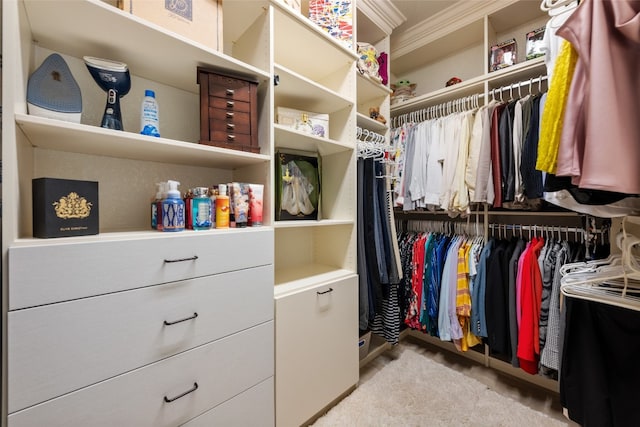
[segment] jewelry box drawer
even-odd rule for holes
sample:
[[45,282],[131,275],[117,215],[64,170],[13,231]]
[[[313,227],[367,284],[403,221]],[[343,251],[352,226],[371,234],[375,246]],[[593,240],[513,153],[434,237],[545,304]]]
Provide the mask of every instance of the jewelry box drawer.
[[217,109],[210,109],[210,121],[209,128],[214,132],[218,131],[245,134],[250,134],[251,130],[250,115],[247,113],[233,112]]
[[8,415],[8,427],[31,427],[36,426],[59,427],[80,426],[103,427],[124,426],[147,427],[175,427],[190,420],[261,382],[273,376],[273,322],[269,322],[250,329],[99,383]]
[[149,233],[148,237],[132,240],[77,240],[54,243],[47,242],[41,245],[12,246],[8,254],[9,295],[8,300],[9,310],[29,307],[192,278],[264,265],[273,264],[273,229],[262,228],[195,233]]
[[248,102],[252,100],[252,90],[255,90],[255,83],[227,76],[210,73],[207,74],[209,87],[208,94],[210,96]]
[[273,265],[155,286],[10,312],[8,318],[8,403],[10,413],[156,361],[273,319]]
[[247,102],[243,102],[231,100],[223,98],[215,97],[210,97],[209,102],[209,108],[222,110],[229,113],[239,112],[244,113],[251,113],[251,104]]

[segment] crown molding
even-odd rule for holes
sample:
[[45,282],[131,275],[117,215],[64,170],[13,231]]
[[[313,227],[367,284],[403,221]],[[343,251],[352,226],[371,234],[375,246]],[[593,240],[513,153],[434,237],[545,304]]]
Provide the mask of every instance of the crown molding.
[[403,23],[407,19],[397,7],[389,0],[357,0],[357,9],[364,14],[376,25],[387,34],[390,35],[394,29]]
[[460,1],[447,8],[427,19],[411,27],[401,33],[391,37],[391,50],[395,58],[410,54],[417,49],[423,46],[433,42],[450,33],[466,26],[474,22],[484,18],[484,16],[495,12],[510,4],[514,3],[518,0],[490,0],[486,1]]

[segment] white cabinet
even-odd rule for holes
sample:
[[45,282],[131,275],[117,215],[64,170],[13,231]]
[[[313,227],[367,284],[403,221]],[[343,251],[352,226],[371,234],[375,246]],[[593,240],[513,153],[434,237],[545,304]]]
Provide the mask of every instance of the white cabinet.
[[276,418],[278,426],[287,427],[300,425],[358,382],[359,374],[359,366],[357,318],[358,285],[356,274],[346,278],[327,282],[284,296],[276,297],[276,375]]
[[[114,7],[114,1],[80,0],[69,2],[14,0],[2,3],[3,76],[2,105],[3,214],[2,218],[3,290],[3,409],[0,424],[11,426],[129,425],[176,426],[206,414],[217,414],[227,425],[243,423],[247,415],[226,410],[250,403],[262,425],[274,425],[274,395],[272,386],[274,371],[273,305],[274,237],[271,211],[272,171],[272,74],[270,10],[267,2],[224,1],[224,52],[216,51]],[[181,190],[235,181],[265,184],[264,228],[161,233],[150,230],[150,201],[157,181],[179,180]],[[259,154],[200,145],[198,65],[257,80]],[[97,181],[99,185],[99,235],[58,239],[33,239],[31,179],[41,177]],[[29,76],[51,52],[63,56],[81,90],[83,105],[81,123],[70,123],[27,114],[26,89]],[[121,100],[125,131],[98,128],[107,96],[91,78],[82,59],[85,55],[125,62],[131,73],[132,90]],[[146,88],[154,90],[160,106],[160,139],[139,134],[140,104]]]

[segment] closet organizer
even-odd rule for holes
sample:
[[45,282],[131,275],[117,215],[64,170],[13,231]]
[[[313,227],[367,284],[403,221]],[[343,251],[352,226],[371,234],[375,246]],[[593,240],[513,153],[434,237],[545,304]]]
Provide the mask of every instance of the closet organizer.
[[[622,347],[637,330],[639,322],[637,292],[638,240],[630,233],[609,243],[609,232],[627,223],[637,224],[640,179],[637,175],[637,149],[638,121],[628,113],[638,110],[637,75],[637,29],[640,7],[630,1],[584,0],[580,2],[546,0],[540,3],[522,1],[486,2],[463,13],[464,19],[448,30],[433,29],[421,45],[401,37],[396,43],[392,73],[425,89],[414,98],[392,106],[391,148],[393,195],[403,273],[399,288],[402,327],[408,330],[407,334],[464,354],[471,358],[558,392],[572,421],[599,420],[598,425],[630,425],[631,401],[619,395],[634,390],[639,370]],[[487,53],[493,44],[514,37],[520,47],[528,30],[544,26],[543,57],[527,60],[519,54],[515,65],[488,73]],[[611,67],[609,54],[588,40],[610,40],[613,50],[625,58],[621,67]],[[449,21],[462,10],[453,6],[431,21],[434,28]],[[463,82],[443,89],[440,84],[458,71]],[[476,39],[460,41],[462,32],[477,34]],[[468,70],[458,67],[462,56],[469,65]],[[436,46],[449,42],[446,54]],[[601,135],[613,125],[615,134]],[[581,323],[592,325],[594,329],[575,326]],[[424,52],[421,64],[413,58]],[[594,97],[605,90],[604,100]],[[611,164],[602,161],[606,158],[617,159]],[[595,326],[603,316],[609,320]]]

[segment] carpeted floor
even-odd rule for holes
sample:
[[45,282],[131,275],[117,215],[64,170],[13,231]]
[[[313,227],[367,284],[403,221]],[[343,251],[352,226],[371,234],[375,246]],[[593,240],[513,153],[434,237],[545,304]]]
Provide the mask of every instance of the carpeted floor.
[[[442,354],[431,352],[418,345],[403,342],[392,350],[390,355],[379,356],[378,367],[372,367],[370,372],[361,372],[360,384],[353,392],[314,423],[313,427],[340,426],[358,427],[389,426],[422,426],[435,427],[440,426],[507,427],[566,427],[574,424],[563,418],[555,402],[549,404],[549,399],[536,397],[529,391],[521,392],[524,384],[503,386],[496,382],[486,381],[486,373],[471,372],[485,367],[469,367],[451,366],[457,363],[441,363]],[[550,393],[538,390],[544,396]],[[525,403],[521,403],[524,395]]]

